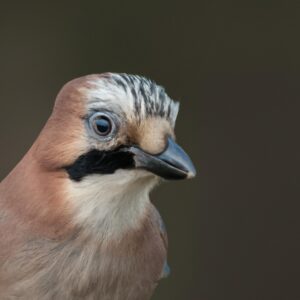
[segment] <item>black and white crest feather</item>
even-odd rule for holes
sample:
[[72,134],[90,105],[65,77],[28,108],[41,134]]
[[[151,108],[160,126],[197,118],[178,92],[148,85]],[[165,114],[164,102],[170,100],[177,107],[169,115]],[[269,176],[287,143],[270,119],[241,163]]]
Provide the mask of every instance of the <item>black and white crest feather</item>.
[[122,110],[133,117],[139,120],[150,117],[160,117],[169,120],[174,127],[179,108],[179,103],[172,100],[166,93],[164,88],[158,85],[153,81],[144,77],[136,75],[131,75],[123,73],[119,74],[113,73],[107,73],[96,82],[93,82],[98,88],[94,90],[90,91],[90,95],[92,103],[101,102],[115,102],[115,104],[121,106]]

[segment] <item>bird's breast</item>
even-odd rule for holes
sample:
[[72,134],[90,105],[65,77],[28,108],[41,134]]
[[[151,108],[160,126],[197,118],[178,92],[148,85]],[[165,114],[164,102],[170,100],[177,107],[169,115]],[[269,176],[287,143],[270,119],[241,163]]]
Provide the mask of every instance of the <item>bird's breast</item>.
[[65,240],[59,241],[38,239],[27,242],[17,255],[7,262],[7,276],[12,278],[11,289],[15,295],[19,295],[24,299],[61,299],[70,300],[74,299],[129,300],[145,300],[150,298],[155,287],[162,274],[166,257],[166,247],[161,237],[160,226],[155,215],[150,213],[139,228],[127,230],[120,239],[111,239],[101,240],[97,235],[91,234],[83,228],[79,228]]
[[[127,230],[120,239],[116,240],[115,239],[102,241],[96,240],[92,237],[88,239],[79,233],[77,239],[86,239],[79,243],[81,247],[74,245],[75,256],[73,256],[74,262],[70,265],[78,265],[77,269],[82,270],[81,273],[87,275],[81,277],[81,284],[74,286],[74,293],[80,295],[88,294],[90,291],[94,290],[95,295],[101,295],[100,299],[106,299],[106,294],[108,299],[122,299],[139,300],[148,299],[152,293],[155,287],[157,282],[161,277],[162,272],[166,259],[166,248],[164,242],[161,237],[160,228],[156,219],[149,216],[144,221],[140,227],[135,229]],[[90,283],[95,283],[94,288]],[[73,276],[77,276],[76,271]]]

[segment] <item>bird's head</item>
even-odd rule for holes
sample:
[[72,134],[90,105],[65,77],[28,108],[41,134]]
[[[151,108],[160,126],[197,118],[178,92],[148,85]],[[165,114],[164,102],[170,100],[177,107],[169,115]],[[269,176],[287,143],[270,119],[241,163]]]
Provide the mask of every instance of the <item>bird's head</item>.
[[71,180],[78,182],[83,181],[86,177],[96,175],[102,177],[114,174],[123,169],[123,175],[133,173],[138,177],[159,177],[167,179],[180,179],[191,178],[195,176],[195,169],[190,159],[180,146],[175,143],[174,127],[179,108],[179,104],[170,99],[162,87],[143,77],[124,74],[107,73],[100,75],[91,75],[74,80],[65,85],[59,94],[51,117],[46,127],[39,143],[39,156],[46,167],[55,168],[64,168]]
[[134,194],[147,194],[160,178],[173,180],[195,177],[195,169],[189,157],[175,141],[174,127],[179,107],[179,104],[170,99],[162,87],[143,77],[124,74],[107,73],[99,75],[91,75],[76,79],[66,84],[59,94],[52,114],[33,149],[34,155],[42,169],[55,174],[65,174],[58,176],[68,181],[67,186],[72,190],[71,194],[76,196],[81,206],[85,199],[107,198],[130,197]]

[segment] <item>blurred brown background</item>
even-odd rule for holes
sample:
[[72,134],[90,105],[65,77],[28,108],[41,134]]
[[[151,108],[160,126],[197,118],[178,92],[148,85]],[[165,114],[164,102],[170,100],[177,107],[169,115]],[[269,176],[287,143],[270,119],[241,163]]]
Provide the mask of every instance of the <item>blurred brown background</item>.
[[0,1],[0,116],[1,158],[0,180],[4,177],[19,160],[34,140],[50,114],[56,94],[65,82],[81,75],[110,71],[142,74],[152,78],[164,86],[172,97],[181,101],[181,109],[177,127],[178,139],[193,159],[198,169],[198,178],[188,182],[168,183],[156,191],[153,197],[167,225],[170,241],[169,259],[172,270],[171,277],[161,283],[153,300],[287,300],[300,299],[299,228],[299,184],[296,177],[299,173],[299,148],[300,44],[299,40],[300,22],[300,2],[263,0],[241,1],[208,0],[196,1],[74,1],[51,2]]

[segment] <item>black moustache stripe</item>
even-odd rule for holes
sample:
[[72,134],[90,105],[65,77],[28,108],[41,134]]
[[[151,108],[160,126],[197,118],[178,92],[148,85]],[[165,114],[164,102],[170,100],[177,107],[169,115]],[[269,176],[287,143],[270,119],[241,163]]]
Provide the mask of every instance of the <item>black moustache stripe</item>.
[[116,170],[121,169],[129,169],[134,168],[135,165],[132,153],[120,151],[120,148],[112,151],[104,151],[92,150],[86,154],[82,155],[71,165],[64,168],[69,175],[70,179],[80,182],[85,176],[93,174],[113,174]]

